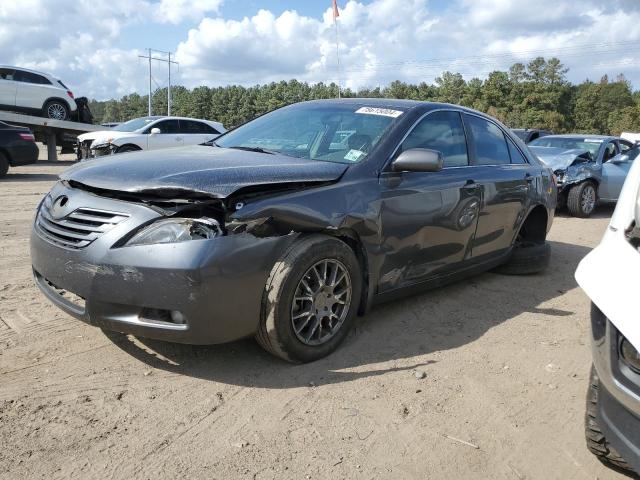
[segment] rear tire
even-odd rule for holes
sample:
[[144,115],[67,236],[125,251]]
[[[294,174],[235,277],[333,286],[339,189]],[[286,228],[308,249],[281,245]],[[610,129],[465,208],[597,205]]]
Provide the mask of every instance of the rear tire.
[[597,421],[597,411],[599,387],[599,381],[593,365],[591,371],[589,388],[587,392],[585,422],[585,433],[587,448],[603,463],[615,469],[623,470],[628,473],[634,473],[631,467],[609,443],[603,433]]
[[7,173],[9,169],[9,162],[6,156],[1,152],[0,153],[0,178],[4,177]]
[[70,114],[68,106],[62,101],[58,100],[50,100],[45,104],[43,109],[45,117],[56,120],[68,120]]
[[586,181],[572,187],[569,191],[567,197],[567,206],[570,213],[573,216],[581,218],[588,218],[594,211],[597,198],[596,185],[590,181]]
[[[343,342],[353,325],[358,308],[362,289],[361,269],[357,259],[350,247],[340,240],[324,235],[314,235],[304,238],[293,245],[275,264],[268,279],[263,295],[260,324],[256,336],[257,342],[266,350],[276,356],[293,363],[303,363],[315,361],[330,354]],[[326,268],[322,270],[325,261],[340,271],[342,281],[337,281]],[[304,283],[309,292],[301,296],[300,288]],[[310,297],[306,304],[300,302],[304,296]],[[302,312],[301,319],[296,319],[296,312]],[[310,273],[320,264],[318,272]],[[320,278],[327,278],[328,282],[322,283]],[[334,297],[343,303],[333,302]],[[307,316],[303,315],[308,311],[313,313]],[[308,325],[305,329],[299,325]],[[321,336],[324,328],[325,337]],[[335,315],[329,316],[333,311]]]
[[546,242],[538,242],[522,241],[516,243],[509,259],[502,265],[496,268],[496,272],[509,275],[525,275],[538,273],[544,271],[548,266],[550,262],[551,252],[551,246]]

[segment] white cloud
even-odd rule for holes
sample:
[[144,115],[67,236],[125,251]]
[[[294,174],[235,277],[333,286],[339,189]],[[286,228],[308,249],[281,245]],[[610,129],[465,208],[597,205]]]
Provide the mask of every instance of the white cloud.
[[152,4],[153,16],[154,20],[160,23],[168,23],[179,24],[186,20],[197,21],[201,19],[205,14],[217,13],[223,0],[160,0],[160,4]]
[[[170,23],[172,30],[185,31],[174,47],[180,67],[175,80],[189,86],[237,83],[248,85],[293,78],[315,82],[336,80],[335,35],[329,1],[322,16],[315,18],[302,15],[292,9],[276,12],[267,10],[249,11],[240,19],[222,18],[222,0],[57,0],[54,7],[50,0],[0,0],[0,48],[2,62],[30,67],[54,73],[71,85],[78,94],[101,98],[117,97],[132,91],[147,91],[146,63],[136,61],[137,52],[154,41],[144,34],[146,28]],[[640,2],[636,0],[583,0],[578,6],[573,0],[537,0],[534,7],[519,0],[454,0],[445,9],[430,0],[373,0],[368,2],[339,0],[341,83],[353,88],[384,85],[395,79],[432,82],[443,70],[460,71],[466,78],[486,76],[491,70],[507,68],[514,61],[527,61],[537,54],[558,56],[570,69],[569,78],[575,81],[623,72],[640,87],[640,50],[636,42],[640,43]],[[128,38],[137,38],[141,44],[121,45],[123,33]],[[64,12],[64,27],[60,21],[59,12]],[[163,75],[158,65],[158,79]],[[39,12],[28,16],[23,12]],[[575,46],[592,45],[587,49]]]

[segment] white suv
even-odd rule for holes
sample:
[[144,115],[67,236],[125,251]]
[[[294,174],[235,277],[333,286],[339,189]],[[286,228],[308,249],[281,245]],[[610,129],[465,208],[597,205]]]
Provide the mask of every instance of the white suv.
[[133,119],[129,121],[118,125],[110,130],[88,132],[78,136],[77,153],[80,160],[87,158],[140,150],[150,150],[201,144],[217,137],[227,131],[221,123],[207,120],[179,117],[150,116]]
[[0,109],[31,113],[58,120],[68,120],[77,109],[73,94],[61,81],[45,73],[14,67],[0,65]]

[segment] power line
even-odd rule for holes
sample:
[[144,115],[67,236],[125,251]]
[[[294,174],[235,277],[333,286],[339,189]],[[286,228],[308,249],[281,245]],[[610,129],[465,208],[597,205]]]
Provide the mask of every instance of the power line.
[[[167,101],[167,115],[171,116],[171,64],[179,65],[179,63],[171,60],[171,52],[162,51],[148,48],[148,55],[138,55],[139,58],[147,59],[149,63],[149,92],[148,111],[148,115],[152,116],[152,80],[158,85],[152,75],[152,60],[168,63],[168,78]],[[168,59],[156,57],[153,56],[152,52],[154,52],[168,55]]]

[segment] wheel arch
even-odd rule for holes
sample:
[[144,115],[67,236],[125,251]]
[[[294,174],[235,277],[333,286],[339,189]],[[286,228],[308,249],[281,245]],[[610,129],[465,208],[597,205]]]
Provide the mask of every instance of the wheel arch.
[[530,209],[519,229],[516,238],[520,237],[528,241],[541,242],[546,239],[547,230],[549,219],[549,214],[546,207],[541,204],[537,204]]
[[0,155],[4,156],[5,160],[6,159],[10,166],[12,166],[13,162],[13,160],[11,156],[8,151],[8,150],[4,149],[6,148],[0,147]]
[[133,147],[137,150],[143,150],[143,148],[139,145],[135,143],[129,142],[117,146],[116,153],[121,153],[119,152],[122,148],[123,149],[126,147]]
[[61,97],[49,97],[43,102],[42,107],[43,112],[48,102],[55,101],[59,101],[65,104],[70,114],[74,111],[68,101]]
[[345,243],[354,253],[361,269],[362,282],[361,297],[359,300],[358,315],[364,315],[368,309],[370,304],[369,299],[369,294],[372,290],[368,255],[359,235],[353,229],[327,229],[317,233],[333,237]]

